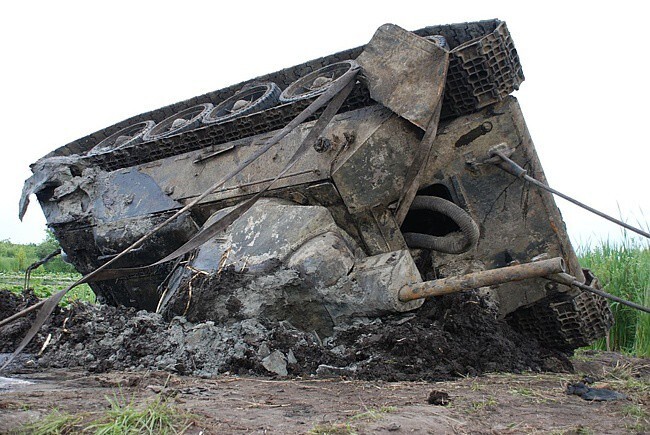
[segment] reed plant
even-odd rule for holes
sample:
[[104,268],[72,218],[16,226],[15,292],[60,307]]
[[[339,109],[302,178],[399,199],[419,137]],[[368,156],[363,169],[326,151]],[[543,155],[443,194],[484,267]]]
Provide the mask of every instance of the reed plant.
[[[602,287],[607,292],[627,300],[646,306],[650,306],[650,242],[631,237],[625,232],[621,240],[605,240],[577,250],[582,266],[591,269],[599,279]],[[609,344],[606,339],[600,340],[592,346],[597,349],[607,349],[607,343],[611,350],[624,352],[646,357],[650,357],[650,314],[633,309],[616,302],[610,304],[614,315],[615,323],[609,333]]]

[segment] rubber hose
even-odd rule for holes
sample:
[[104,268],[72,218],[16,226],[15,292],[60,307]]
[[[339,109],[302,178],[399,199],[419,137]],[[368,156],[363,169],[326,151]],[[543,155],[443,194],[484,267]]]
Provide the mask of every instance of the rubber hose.
[[428,234],[418,233],[404,233],[404,238],[407,244],[411,248],[418,248],[429,249],[444,253],[454,254],[458,254],[466,252],[477,245],[480,234],[479,228],[470,215],[464,210],[452,202],[440,197],[428,196],[416,196],[409,210],[427,210],[441,213],[454,221],[458,226],[463,237],[459,238],[453,236],[454,233],[444,236],[433,236]]

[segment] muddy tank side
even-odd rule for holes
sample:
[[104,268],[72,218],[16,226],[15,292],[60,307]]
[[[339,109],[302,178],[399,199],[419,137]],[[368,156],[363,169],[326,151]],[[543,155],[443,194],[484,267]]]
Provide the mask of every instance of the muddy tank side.
[[[315,238],[284,246],[275,233],[279,245],[268,252],[308,252],[298,257],[280,256],[276,260],[297,270],[306,270],[316,252],[336,252],[340,243],[357,246],[349,256],[361,284],[339,286],[349,278],[317,289],[327,315],[318,324],[328,330],[340,317],[383,312],[378,306],[401,307],[397,296],[404,269],[415,280],[439,278],[553,257],[563,257],[571,274],[585,280],[551,195],[530,190],[488,162],[491,150],[498,145],[543,181],[543,173],[516,100],[508,95],[524,80],[519,59],[504,22],[488,21],[429,27],[413,32],[420,37],[444,35],[450,46],[437,65],[444,65],[439,83],[441,103],[429,102],[424,113],[412,114],[400,94],[377,96],[379,87],[368,70],[316,143],[266,195],[292,204],[285,208],[294,216],[307,216],[311,206],[330,216],[337,229],[328,230],[331,245]],[[20,211],[26,206],[25,197],[35,192],[50,225],[75,266],[84,274],[101,265],[207,189],[224,168],[232,168],[255,152],[264,140],[284,126],[316,98],[287,102],[253,113],[165,135],[142,134],[137,141],[118,137],[120,145],[105,149],[97,144],[132,124],[162,120],[200,104],[219,104],[255,84],[273,82],[282,89],[317,69],[337,61],[356,58],[369,67],[368,52],[392,44],[391,35],[400,33],[427,53],[432,44],[390,24],[379,29],[370,44],[325,57],[133,117],[53,151],[33,166],[34,177],[27,182]],[[601,300],[583,298],[573,290],[538,279],[481,290],[492,294],[499,304],[501,317],[541,337],[553,337],[553,346],[571,348],[602,334],[610,320]],[[143,266],[175,250],[222,211],[259,192],[285,165],[315,124],[312,116],[227,184],[208,195],[195,209],[123,259],[114,267]],[[414,247],[409,234],[447,239],[453,246],[460,225],[435,213],[412,209],[402,225],[395,212],[411,182],[411,168],[427,160],[416,198],[438,199],[455,206],[476,231],[464,244],[454,255]],[[153,310],[176,276],[181,283],[183,266],[167,264],[139,275],[90,284],[102,301]],[[241,233],[226,233],[234,247],[256,242],[246,222],[239,222]],[[439,128],[429,155],[421,155],[429,123]],[[257,206],[257,230],[264,227],[269,211]],[[380,305],[363,308],[351,300],[353,294]],[[540,312],[553,320],[539,327]],[[374,46],[383,28],[388,38]],[[386,287],[393,293],[373,293],[374,289]],[[216,242],[216,250],[231,248]],[[205,247],[204,257],[214,253]],[[437,46],[431,52],[443,53]]]

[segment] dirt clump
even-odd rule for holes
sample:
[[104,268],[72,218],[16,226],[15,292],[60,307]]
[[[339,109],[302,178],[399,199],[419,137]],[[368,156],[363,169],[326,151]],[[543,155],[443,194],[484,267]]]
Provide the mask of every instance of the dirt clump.
[[[5,353],[12,352],[25,335],[30,328],[36,316],[37,312],[33,312],[26,316],[18,319],[11,323],[0,328],[0,353]],[[16,294],[6,290],[0,290],[0,320],[5,319],[18,312],[38,302],[39,300],[31,289],[29,289],[21,294]],[[39,335],[26,347],[25,352],[37,352],[43,344],[43,337]],[[52,322],[50,318],[44,328],[48,328]],[[56,309],[55,314],[59,314],[60,309]]]
[[[220,374],[340,377],[368,380],[404,381],[409,380],[442,380],[464,375],[477,375],[488,372],[565,371],[573,368],[565,355],[542,347],[531,337],[520,334],[503,321],[497,319],[497,310],[489,300],[473,291],[430,300],[418,311],[372,319],[360,318],[350,324],[337,326],[329,338],[298,329],[288,321],[264,319],[232,319],[221,322],[191,322],[179,315],[167,321],[162,315],[130,308],[102,305],[76,304],[59,312],[41,331],[40,335],[52,334],[51,342],[38,360],[39,367],[82,367],[95,373],[116,370],[163,370],[178,374],[208,377]],[[0,331],[0,343],[4,353],[13,350],[24,334],[6,330],[9,326]],[[3,304],[3,310],[10,311],[23,305]],[[2,298],[11,298],[1,291]],[[41,347],[37,339],[34,347]]]

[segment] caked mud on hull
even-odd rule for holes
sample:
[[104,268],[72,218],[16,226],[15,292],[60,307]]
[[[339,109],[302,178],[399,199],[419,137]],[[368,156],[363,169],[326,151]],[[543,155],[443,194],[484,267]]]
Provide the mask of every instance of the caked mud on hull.
[[[30,194],[35,193],[54,232],[71,262],[84,274],[106,263],[184,206],[201,197],[197,205],[116,262],[111,268],[148,266],[176,250],[242,202],[263,191],[265,195],[226,230],[180,258],[115,279],[90,282],[100,301],[174,314],[184,314],[174,301],[200,277],[215,275],[228,268],[259,277],[213,301],[235,308],[238,317],[292,317],[298,326],[324,333],[351,319],[415,310],[422,304],[421,290],[445,278],[459,277],[453,291],[480,287],[499,305],[499,316],[559,348],[576,348],[604,334],[612,321],[605,302],[543,278],[564,271],[583,281],[594,279],[581,269],[552,196],[533,189],[494,165],[494,150],[504,152],[541,181],[545,177],[513,92],[525,78],[505,22],[487,21],[429,27],[411,33],[391,24],[380,27],[368,45],[337,53],[127,119],[53,151],[32,166],[34,175],[26,182],[20,209],[22,217]],[[321,109],[294,128],[267,151],[219,187],[203,195],[219,177],[253,157],[267,141],[342,80],[358,70],[348,98],[315,139],[310,134],[325,111]],[[205,314],[223,322],[230,312],[216,307]],[[268,185],[297,156],[297,160],[267,191]]]

